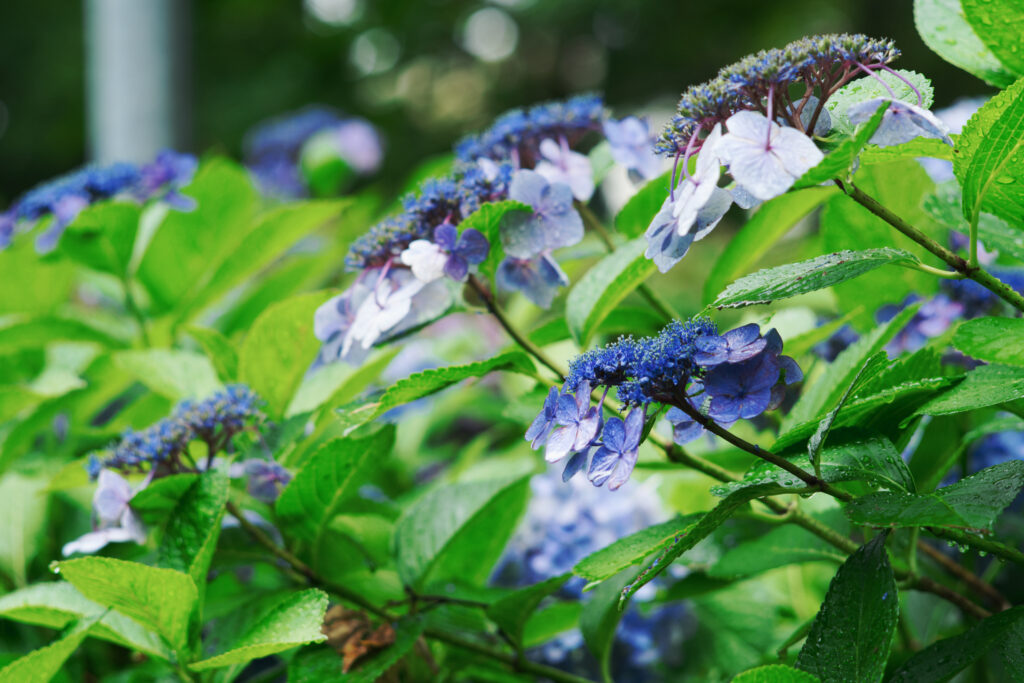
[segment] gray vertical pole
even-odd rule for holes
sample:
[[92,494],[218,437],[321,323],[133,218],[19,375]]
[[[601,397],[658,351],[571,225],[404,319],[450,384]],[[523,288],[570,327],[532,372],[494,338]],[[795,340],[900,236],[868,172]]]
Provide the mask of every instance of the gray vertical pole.
[[103,163],[118,161],[144,162],[150,160],[162,148],[184,149],[187,145],[188,129],[188,0],[85,0],[85,24],[86,28],[88,132],[91,159]]

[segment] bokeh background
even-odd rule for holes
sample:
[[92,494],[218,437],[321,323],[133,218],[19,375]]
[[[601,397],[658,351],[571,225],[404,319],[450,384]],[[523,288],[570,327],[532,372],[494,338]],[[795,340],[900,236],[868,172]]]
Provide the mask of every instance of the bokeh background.
[[[650,112],[655,120],[667,116],[682,88],[713,76],[717,69],[751,50],[775,46],[813,32],[862,32],[894,38],[904,54],[898,66],[927,73],[936,85],[936,108],[944,107],[956,97],[987,93],[986,85],[942,61],[925,47],[914,29],[911,4],[908,0],[734,0],[708,3],[656,0],[225,0],[12,0],[0,3],[0,207],[34,184],[75,167],[99,154],[97,132],[104,124],[150,137],[162,135],[182,151],[216,151],[239,157],[245,130],[265,118],[312,103],[324,103],[375,122],[388,140],[383,182],[401,185],[409,169],[509,108],[582,91],[601,91],[616,113]],[[171,106],[162,106],[160,120],[123,122],[110,109],[111,97],[98,97],[97,72],[126,66],[102,50],[112,27],[137,38],[146,33],[145,20],[165,29],[162,55],[168,58],[156,82],[133,83],[128,90],[135,108],[155,91],[170,93]],[[107,102],[105,111],[96,113],[96,101]]]

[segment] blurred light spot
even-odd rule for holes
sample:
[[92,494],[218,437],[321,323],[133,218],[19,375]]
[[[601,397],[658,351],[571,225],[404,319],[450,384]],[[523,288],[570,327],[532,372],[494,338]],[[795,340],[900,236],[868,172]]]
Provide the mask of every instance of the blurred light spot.
[[516,23],[507,12],[496,8],[484,8],[473,13],[468,19],[463,27],[462,44],[465,50],[483,61],[492,62],[505,59],[515,51],[518,41],[518,29]]
[[304,0],[305,9],[314,18],[324,23],[334,25],[344,25],[351,24],[362,16],[364,8],[362,0]]
[[394,67],[398,60],[400,52],[400,46],[397,40],[389,31],[379,28],[373,28],[356,37],[351,46],[350,53],[350,61],[362,75],[381,73]]
[[493,4],[498,5],[512,9],[525,9],[535,4],[536,0],[488,0]]
[[565,47],[559,67],[560,75],[570,88],[576,90],[596,87],[601,84],[606,72],[606,56],[604,48],[595,40],[588,38],[578,38],[570,43]]

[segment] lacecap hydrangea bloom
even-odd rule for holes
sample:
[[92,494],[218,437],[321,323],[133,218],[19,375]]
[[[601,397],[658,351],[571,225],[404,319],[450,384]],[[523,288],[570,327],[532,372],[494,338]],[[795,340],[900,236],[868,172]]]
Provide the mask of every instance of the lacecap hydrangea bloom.
[[[571,454],[562,475],[567,480],[585,469],[592,484],[615,490],[627,481],[635,466],[650,406],[672,406],[668,414],[676,441],[682,444],[700,436],[704,429],[687,411],[700,413],[724,428],[741,419],[751,419],[782,404],[785,386],[801,380],[803,374],[793,358],[782,355],[782,339],[774,329],[763,335],[755,323],[719,335],[716,326],[708,319],[699,317],[686,322],[674,321],[654,337],[635,339],[627,337],[605,347],[586,352],[570,363],[570,372],[561,391],[552,387],[540,412],[525,434],[534,449],[545,448],[545,459],[554,463]],[[624,418],[614,416],[604,420],[604,400],[611,387],[616,387],[618,399],[630,410]],[[592,405],[591,392],[604,387],[596,405]]]
[[[734,202],[745,209],[783,194],[825,157],[813,138],[827,135],[831,127],[829,111],[825,107],[829,98],[856,76],[878,79],[889,95],[870,98],[852,105],[843,113],[853,126],[869,120],[881,106],[887,107],[870,143],[882,146],[901,144],[917,137],[937,138],[952,144],[944,124],[925,108],[921,92],[904,76],[887,65],[900,54],[891,42],[861,35],[833,34],[804,38],[779,49],[763,50],[722,69],[715,78],[684,91],[677,112],[656,143],[657,152],[675,159],[675,166],[665,204],[647,229],[648,255],[664,273],[683,258],[692,244],[709,234]],[[899,100],[891,87],[878,73],[885,72],[904,82],[916,96],[916,103]],[[728,190],[718,186],[725,166],[733,181]],[[696,155],[696,171],[690,173],[690,160]]]
[[[132,497],[155,479],[172,474],[207,470],[214,465],[216,455],[228,449],[234,437],[242,431],[257,428],[266,420],[260,408],[262,400],[245,385],[232,385],[201,401],[188,400],[179,403],[171,415],[142,430],[125,430],[117,444],[104,453],[90,455],[86,465],[90,478],[98,482],[93,501],[94,530],[65,545],[62,554],[95,552],[108,543],[130,541],[141,543],[145,541],[145,528],[129,505]],[[274,462],[248,459],[230,473],[234,477],[247,477],[250,494],[265,502],[271,502],[290,479],[288,472]],[[196,461],[188,449],[194,440],[205,444],[207,457]],[[125,477],[134,474],[146,475],[141,483],[134,489]]]
[[[652,479],[615,493],[592,487],[579,478],[564,485],[551,472],[534,476],[530,481],[531,496],[524,518],[508,545],[495,573],[492,583],[510,587],[529,586],[570,572],[579,561],[624,537],[665,520],[669,516],[659,500],[656,481]],[[686,625],[686,608],[679,603],[656,605],[650,603],[657,593],[657,584],[653,583],[640,590],[628,606],[616,631],[611,657],[611,668],[614,681],[662,681],[663,668],[681,661]],[[586,647],[579,629],[572,629],[527,652],[525,656],[582,676],[600,678],[600,667]],[[574,577],[563,586],[554,598],[586,601],[592,593],[583,593],[583,579]],[[686,570],[677,564],[669,570],[677,576]]]
[[320,160],[329,157],[337,158],[357,175],[371,175],[379,169],[383,159],[383,145],[380,135],[374,126],[360,117],[345,117],[331,107],[312,105],[296,111],[272,118],[255,126],[247,133],[243,143],[244,161],[263,193],[272,197],[293,198],[306,196],[310,191],[301,167],[304,154]]
[[4,212],[0,214],[0,249],[6,248],[17,233],[27,232],[41,224],[45,229],[36,236],[36,249],[41,253],[50,252],[56,247],[63,232],[85,208],[95,203],[115,197],[145,202],[154,199],[164,201],[177,210],[192,210],[195,202],[179,193],[180,189],[191,181],[198,164],[194,156],[166,150],[159,153],[153,162],[140,166],[123,162],[106,165],[88,165],[35,187],[20,197]]
[[575,149],[589,135],[599,139],[606,124],[626,126],[631,135],[621,136],[622,158],[646,164],[635,149],[639,137],[650,137],[640,119],[615,122],[605,116],[600,98],[588,95],[505,113],[487,130],[457,144],[455,169],[447,176],[424,181],[417,192],[404,198],[402,211],[383,220],[352,244],[345,261],[347,269],[359,274],[347,290],[323,304],[315,314],[314,332],[323,345],[319,361],[360,363],[373,346],[441,316],[454,302],[458,287],[490,253],[488,238],[474,228],[461,226],[464,220],[486,204],[512,199],[530,207],[532,211],[509,212],[502,223],[499,236],[506,258],[497,266],[496,283],[503,290],[520,291],[538,306],[548,307],[560,288],[568,285],[568,278],[552,255],[555,250],[574,245],[584,238],[584,223],[573,202],[588,200],[594,191],[594,178],[589,159]]

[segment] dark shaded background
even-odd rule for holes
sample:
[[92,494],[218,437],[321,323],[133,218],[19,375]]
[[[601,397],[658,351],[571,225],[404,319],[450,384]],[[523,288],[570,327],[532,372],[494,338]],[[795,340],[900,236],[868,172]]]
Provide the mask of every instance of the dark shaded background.
[[[484,126],[503,109],[587,90],[604,91],[608,104],[620,111],[673,103],[684,86],[711,77],[719,67],[757,49],[780,45],[806,34],[845,31],[892,37],[905,53],[898,65],[928,74],[936,85],[936,107],[945,106],[958,96],[985,93],[988,86],[939,59],[925,47],[915,31],[910,0],[787,0],[774,2],[739,0],[703,3],[663,0],[508,0],[489,3],[448,0],[357,0],[350,22],[334,25],[317,20],[305,0],[192,0],[192,130],[191,151],[220,150],[238,157],[245,129],[263,118],[318,101],[370,119],[382,128],[389,142],[385,178],[398,185],[407,170],[429,155],[444,151],[462,134]],[[86,161],[83,5],[67,0],[0,1],[0,207],[31,186]],[[460,38],[468,17],[485,6],[505,11],[519,28],[516,52],[502,62],[485,63],[463,49]],[[364,74],[353,64],[354,45],[377,46],[377,73]]]

